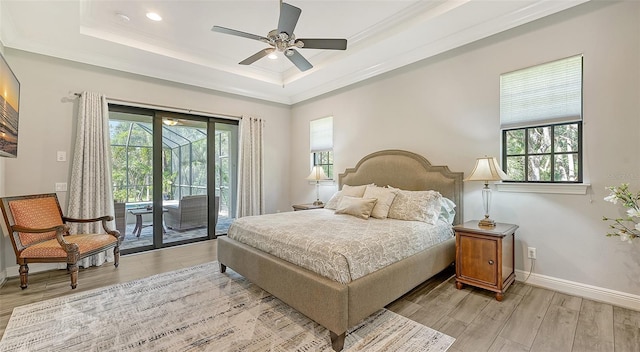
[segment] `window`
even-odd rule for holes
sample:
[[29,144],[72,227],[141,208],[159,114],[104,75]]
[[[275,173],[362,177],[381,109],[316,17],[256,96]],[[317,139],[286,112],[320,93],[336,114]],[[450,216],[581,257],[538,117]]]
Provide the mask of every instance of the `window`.
[[333,179],[333,117],[326,117],[310,121],[310,147],[312,166],[321,166],[328,178]]
[[502,149],[503,167],[512,180],[517,182],[574,183],[582,182],[582,58],[580,55],[504,74],[500,78],[500,111],[502,134]]
[[324,152],[318,152],[312,154],[314,159],[313,164],[315,166],[321,166],[328,178],[333,178],[333,151],[326,151]]

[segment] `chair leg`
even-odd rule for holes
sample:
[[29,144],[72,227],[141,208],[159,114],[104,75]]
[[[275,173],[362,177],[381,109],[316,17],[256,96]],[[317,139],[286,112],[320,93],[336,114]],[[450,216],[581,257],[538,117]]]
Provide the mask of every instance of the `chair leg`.
[[114,247],[114,266],[117,268],[119,265],[120,253],[119,246],[115,246],[117,247]]
[[78,271],[78,267],[76,263],[71,263],[73,264],[68,264],[68,268],[70,272],[71,280],[71,285],[72,289],[75,289],[77,287]]
[[28,275],[29,269],[27,264],[26,263],[20,265],[19,270],[21,285],[20,284],[21,289],[26,289],[28,285]]

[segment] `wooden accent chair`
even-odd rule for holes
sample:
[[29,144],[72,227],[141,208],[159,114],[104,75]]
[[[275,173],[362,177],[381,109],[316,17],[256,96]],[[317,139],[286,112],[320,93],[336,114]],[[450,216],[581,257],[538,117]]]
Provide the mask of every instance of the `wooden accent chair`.
[[[115,259],[115,268],[119,263],[119,246],[121,242],[121,234],[116,230],[108,230],[107,221],[113,220],[113,216],[103,216],[92,219],[74,219],[63,216],[56,193],[8,197],[1,198],[0,205],[15,253],[17,262],[20,266],[19,271],[22,290],[28,287],[28,263],[66,262],[71,278],[71,286],[74,290],[77,285],[78,268],[77,264],[78,260],[94,255],[113,247]],[[70,234],[67,222],[84,223],[96,222],[101,220],[103,228],[108,234]]]

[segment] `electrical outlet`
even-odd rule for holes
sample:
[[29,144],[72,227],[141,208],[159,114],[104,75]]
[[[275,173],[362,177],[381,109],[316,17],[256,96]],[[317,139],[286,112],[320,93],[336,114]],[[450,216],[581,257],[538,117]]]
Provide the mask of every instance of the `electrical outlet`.
[[58,162],[62,162],[66,161],[66,152],[64,151],[58,151],[57,154],[56,159]]
[[532,259],[536,259],[536,248],[532,247],[528,247],[528,258]]
[[55,183],[55,191],[58,192],[66,192],[67,190],[67,183]]

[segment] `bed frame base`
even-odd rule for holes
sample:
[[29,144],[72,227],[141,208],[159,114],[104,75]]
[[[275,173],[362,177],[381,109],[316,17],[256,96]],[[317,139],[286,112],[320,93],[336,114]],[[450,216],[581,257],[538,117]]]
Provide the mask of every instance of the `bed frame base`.
[[339,283],[227,237],[218,237],[218,256],[221,272],[225,271],[227,266],[247,279],[329,330],[334,350],[341,351],[347,329],[355,325],[450,265],[455,259],[455,237],[403,260],[346,284]]

